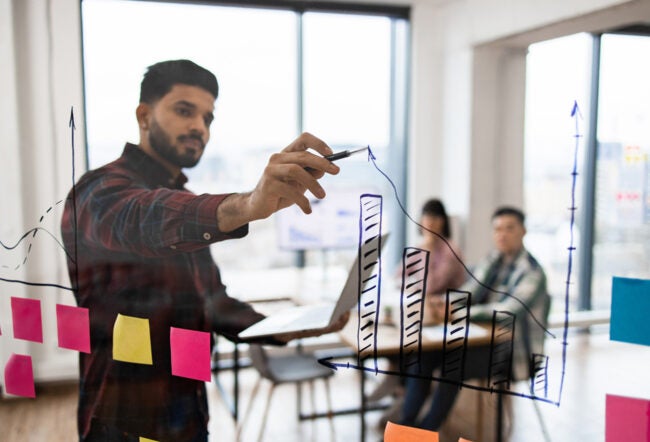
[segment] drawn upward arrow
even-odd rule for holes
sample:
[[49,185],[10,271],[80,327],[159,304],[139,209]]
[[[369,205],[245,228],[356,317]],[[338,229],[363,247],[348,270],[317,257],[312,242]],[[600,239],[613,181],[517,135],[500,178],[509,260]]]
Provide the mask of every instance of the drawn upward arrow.
[[568,324],[569,300],[573,259],[573,253],[576,249],[574,242],[574,235],[575,215],[577,208],[575,204],[576,188],[578,172],[577,170],[578,162],[579,141],[582,136],[579,129],[579,121],[582,117],[577,101],[574,102],[571,112],[571,117],[575,119],[574,150],[574,162],[571,174],[572,178],[571,205],[569,209],[571,213],[570,222],[570,243],[568,249],[569,253],[568,257],[566,282],[565,289],[565,306],[564,311],[565,316],[564,320],[562,356],[562,370],[559,389],[558,402],[558,406],[561,400],[564,382],[566,367],[566,355],[568,332]]
[[373,162],[377,159],[376,158],[373,153],[369,145],[368,146],[368,161],[375,163]]
[[78,248],[77,209],[76,187],[75,164],[76,166],[74,134],[76,129],[74,118],[74,109],[71,105],[69,124],[71,132],[71,147],[72,169],[72,193],[71,191],[72,199],[73,217],[74,239],[74,253],[75,275],[74,288],[79,288]]

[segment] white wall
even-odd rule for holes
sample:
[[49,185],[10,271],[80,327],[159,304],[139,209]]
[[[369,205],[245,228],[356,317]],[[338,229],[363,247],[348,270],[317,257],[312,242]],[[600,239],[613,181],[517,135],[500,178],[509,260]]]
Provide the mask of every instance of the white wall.
[[526,47],[536,41],[586,31],[598,31],[645,19],[650,21],[649,2],[632,0],[477,0],[424,1],[414,2],[412,18],[413,34],[413,73],[409,176],[409,207],[413,213],[427,197],[437,195],[444,199],[450,213],[458,215],[464,227],[465,258],[471,263],[484,254],[490,246],[489,216],[497,204],[523,205],[523,123]]
[[[408,182],[410,212],[415,214],[426,197],[437,196],[443,197],[451,213],[460,216],[465,229],[465,254],[470,262],[485,253],[489,245],[489,213],[499,203],[522,204],[523,100],[526,46],[534,41],[587,30],[597,30],[650,17],[646,0],[412,0],[412,56],[410,150]],[[5,170],[0,176],[2,222],[0,226],[0,241],[11,242],[35,225],[45,209],[65,196],[71,183],[69,114],[72,106],[76,116],[77,177],[81,172],[84,151],[79,0],[0,0],[0,146]],[[56,302],[72,302],[68,292],[47,288],[28,288],[21,285],[0,282],[0,363],[2,367],[13,350],[34,355],[36,376],[40,380],[76,376],[74,352],[57,349],[53,309]],[[46,338],[44,344],[26,344],[12,339],[8,300],[11,295],[36,297],[45,301]],[[30,256],[31,264],[12,273],[0,268],[0,276],[68,284],[61,250],[43,240]],[[60,212],[44,221],[47,228],[57,233]]]
[[[45,229],[60,239],[59,228],[62,203],[72,183],[70,130],[68,124],[72,106],[77,116],[77,169],[81,170],[83,162],[83,126],[80,42],[78,1],[0,0],[0,140],[3,171],[0,175],[0,241],[8,245],[16,244],[24,233],[35,227]],[[74,304],[71,292],[55,288],[30,286],[0,281],[0,366],[3,370],[11,353],[32,355],[34,374],[37,380],[49,380],[75,377],[77,372],[77,356],[75,352],[58,348],[55,314],[56,303]],[[39,230],[35,238],[28,238],[14,251],[0,250],[0,267],[0,277],[15,280],[70,285],[65,269],[64,252],[44,230]],[[11,296],[41,299],[44,337],[42,344],[13,339],[10,303]]]

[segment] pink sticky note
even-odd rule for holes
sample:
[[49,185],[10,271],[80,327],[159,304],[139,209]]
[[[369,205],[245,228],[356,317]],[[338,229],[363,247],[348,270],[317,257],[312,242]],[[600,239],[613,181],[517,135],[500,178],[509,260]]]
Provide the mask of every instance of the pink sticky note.
[[211,381],[210,358],[210,334],[206,332],[170,327],[171,362],[173,375],[199,380],[207,381]]
[[12,297],[11,301],[13,324],[14,337],[17,339],[22,339],[42,343],[43,337],[41,311],[41,305],[40,300],[23,298]]
[[90,353],[89,312],[87,308],[56,304],[58,341],[59,347],[87,353]]
[[31,356],[12,354],[5,367],[4,374],[4,379],[5,389],[7,393],[14,395],[33,398],[35,397],[35,389]]
[[612,395],[606,395],[606,421],[605,425],[606,429],[606,442],[614,442],[618,441],[633,442],[650,442],[650,401],[641,399]]

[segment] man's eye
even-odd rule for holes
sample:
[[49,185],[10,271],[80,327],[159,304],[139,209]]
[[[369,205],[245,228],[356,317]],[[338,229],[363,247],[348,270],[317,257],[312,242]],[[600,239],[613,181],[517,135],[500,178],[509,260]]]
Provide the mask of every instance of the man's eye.
[[191,112],[187,109],[183,108],[179,108],[178,110],[177,108],[177,113],[182,116],[190,116],[191,114]]

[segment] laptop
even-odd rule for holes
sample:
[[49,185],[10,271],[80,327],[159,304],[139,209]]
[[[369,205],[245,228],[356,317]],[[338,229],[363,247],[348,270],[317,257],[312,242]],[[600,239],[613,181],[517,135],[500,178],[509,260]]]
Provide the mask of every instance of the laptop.
[[[336,303],[331,302],[291,307],[272,314],[239,333],[239,337],[243,339],[249,339],[289,333],[313,331],[331,326],[337,321],[339,317],[356,306],[359,298],[359,255],[366,257],[377,252],[375,241],[364,243],[362,253],[358,254],[349,271],[347,279]],[[363,275],[368,275],[374,271],[377,260],[362,269]],[[365,283],[362,290],[377,283],[378,278],[364,277]],[[380,239],[381,248],[385,244],[388,234],[383,234]]]

